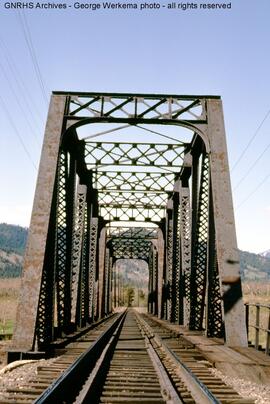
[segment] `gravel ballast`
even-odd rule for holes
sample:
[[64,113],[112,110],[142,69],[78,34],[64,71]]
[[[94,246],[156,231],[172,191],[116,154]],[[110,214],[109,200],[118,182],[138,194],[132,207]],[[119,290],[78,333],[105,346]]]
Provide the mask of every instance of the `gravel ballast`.
[[[55,360],[54,358],[47,360],[44,359],[36,361],[18,361],[14,368],[8,369],[7,367],[2,369],[0,373],[0,399],[5,397],[6,389],[21,386],[27,384],[28,380],[34,378],[37,373],[37,368],[40,366],[45,366],[51,364]],[[211,372],[217,377],[223,380],[228,385],[235,389],[243,398],[247,398],[254,399],[256,404],[270,404],[270,384],[268,385],[259,384],[247,381],[239,378],[231,377],[225,375],[217,369],[211,369]]]
[[236,391],[244,398],[254,399],[256,404],[270,404],[270,384],[268,385],[263,384],[259,384],[238,378],[227,376],[223,374],[223,373],[216,369],[212,368],[211,371],[215,376],[221,379],[228,385]]

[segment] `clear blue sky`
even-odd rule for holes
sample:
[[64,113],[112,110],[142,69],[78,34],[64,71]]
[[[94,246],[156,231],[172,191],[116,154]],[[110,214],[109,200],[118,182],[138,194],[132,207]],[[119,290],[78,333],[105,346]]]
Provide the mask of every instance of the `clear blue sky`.
[[[231,0],[232,7],[229,11],[178,10],[126,11],[76,11],[72,7],[65,10],[24,10],[44,84],[47,98],[52,90],[65,90],[191,94],[216,94],[222,96],[224,109],[230,165],[234,165],[270,109],[270,83],[269,79],[270,63],[270,24],[270,0]],[[4,1],[0,3],[0,80],[1,88],[0,111],[0,221],[28,226],[29,222],[37,172],[34,165],[38,165],[47,109],[26,41],[21,21],[23,17],[15,10],[4,10]],[[255,252],[261,252],[270,248],[270,148],[270,116],[267,116],[256,137],[239,163],[231,172],[235,210],[239,248]],[[262,153],[264,153],[252,171],[247,175],[248,170]],[[264,181],[262,185],[252,196],[248,196]],[[246,175],[245,179],[236,187],[241,178]],[[19,135],[23,141],[26,151],[19,140]],[[193,1],[198,4],[205,1]]]

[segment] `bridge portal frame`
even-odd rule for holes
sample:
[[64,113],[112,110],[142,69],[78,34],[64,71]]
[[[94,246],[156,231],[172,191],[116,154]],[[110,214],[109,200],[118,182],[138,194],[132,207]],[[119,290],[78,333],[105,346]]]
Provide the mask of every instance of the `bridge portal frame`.
[[[244,320],[244,308],[242,300],[238,253],[237,249],[230,180],[222,105],[220,97],[212,96],[188,96],[164,95],[54,92],[51,98],[43,145],[29,233],[25,256],[21,291],[13,340],[13,349],[27,351],[35,349],[35,336],[42,275],[50,219],[52,202],[55,195],[55,180],[61,142],[66,133],[86,124],[100,122],[113,123],[178,125],[190,129],[203,140],[205,148],[204,153],[210,167],[210,176],[208,180],[211,185],[213,230],[210,242],[216,241],[216,257],[212,257],[212,268],[217,262],[219,272],[218,289],[222,292],[224,324],[226,344],[230,346],[247,346],[247,341]],[[199,187],[196,183],[196,145],[194,145],[191,167],[187,164],[183,166],[179,198],[189,198],[186,183],[187,171],[193,170],[193,187]],[[101,310],[101,296],[104,292],[103,285],[95,285],[97,307],[94,314]],[[104,241],[98,246],[98,240],[93,249],[99,252],[100,260],[105,262],[106,252]],[[161,263],[157,264],[158,270],[157,286],[161,289],[161,267],[166,259],[160,254]],[[157,313],[162,316],[161,296],[159,294]],[[102,109],[93,111],[91,107],[98,100]],[[113,108],[104,110],[104,107],[109,100],[113,100]],[[168,235],[176,229],[172,220],[167,231]],[[122,117],[123,108],[130,106],[127,116]],[[191,112],[198,106],[202,109],[199,114]],[[181,221],[190,220],[181,213]],[[98,218],[93,212],[96,207],[92,206],[92,218]],[[201,205],[193,206],[193,212],[199,209]],[[161,106],[166,107],[166,111],[158,112]],[[144,104],[143,110],[138,109],[139,103]],[[181,249],[187,250],[182,239]],[[187,113],[191,113],[191,119],[185,118]],[[158,249],[162,250],[162,243],[160,239]],[[183,265],[188,272],[187,260]],[[156,100],[150,105],[148,99]],[[193,243],[197,235],[193,234]],[[55,315],[51,307],[51,316]],[[170,241],[173,245],[173,234]],[[73,110],[69,109],[73,102]],[[185,251],[185,258],[189,252]],[[209,301],[208,313],[211,305]],[[85,98],[86,102],[80,102]],[[120,110],[121,116],[117,116]],[[71,183],[71,189],[75,185]],[[194,309],[191,304],[190,310]],[[85,111],[91,115],[84,114]]]

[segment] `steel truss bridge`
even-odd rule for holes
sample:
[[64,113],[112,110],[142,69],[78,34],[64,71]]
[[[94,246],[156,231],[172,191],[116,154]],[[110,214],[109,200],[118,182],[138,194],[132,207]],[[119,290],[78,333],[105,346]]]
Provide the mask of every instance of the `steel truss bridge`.
[[108,315],[114,308],[113,290],[115,279],[115,266],[118,259],[140,259],[147,262],[149,271],[148,311],[159,317],[194,330],[203,330],[208,337],[223,337],[229,346],[246,346],[247,343],[239,266],[221,98],[216,96],[197,96],[53,92],[47,120],[24,265],[21,292],[12,346],[13,351],[46,351],[55,340]]

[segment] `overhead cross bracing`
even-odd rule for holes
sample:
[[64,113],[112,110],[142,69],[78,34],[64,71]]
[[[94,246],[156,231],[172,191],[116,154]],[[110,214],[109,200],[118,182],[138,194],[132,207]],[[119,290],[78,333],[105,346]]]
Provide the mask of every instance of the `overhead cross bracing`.
[[227,344],[245,346],[247,342],[232,202],[221,97],[213,96],[197,96],[54,92],[52,96],[44,140],[24,267],[21,298],[13,341],[14,349],[46,349],[59,337],[103,317],[112,311],[112,287],[114,280],[114,266],[117,258],[142,259],[148,263],[149,273],[148,312],[193,330],[201,330],[208,336],[225,338]]
[[[87,168],[92,171],[93,185],[98,190],[100,214],[105,220],[146,221],[158,221],[165,216],[165,210],[168,197],[168,192],[173,190],[173,183],[182,166],[185,147],[183,143],[177,144],[167,144],[127,143],[95,143],[86,141],[85,146],[85,159]],[[111,170],[115,167],[115,171]]]
[[[168,192],[173,190],[173,183],[177,174],[182,166],[185,147],[183,143],[176,144],[146,143],[95,143],[86,141],[85,146],[85,156],[87,168],[93,171],[93,183],[98,191],[99,199],[100,214],[105,220],[146,221],[158,221],[165,216],[165,210],[168,197]],[[108,167],[108,172],[104,170]],[[115,171],[111,170],[115,167]],[[126,137],[124,132],[123,137]]]
[[107,234],[108,245],[112,250],[112,255],[114,260],[121,259],[140,259],[144,260],[148,262],[149,258],[149,254],[151,249],[153,240],[158,239],[158,233],[156,228],[142,227],[113,227],[109,226]]

